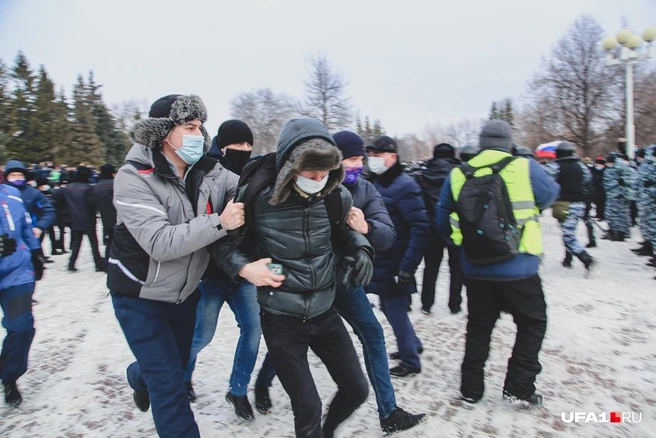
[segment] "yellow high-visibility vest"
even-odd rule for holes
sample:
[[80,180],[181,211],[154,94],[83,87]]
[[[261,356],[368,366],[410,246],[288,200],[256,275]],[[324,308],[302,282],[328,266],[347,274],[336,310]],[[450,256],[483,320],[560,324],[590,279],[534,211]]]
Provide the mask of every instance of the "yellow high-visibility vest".
[[[526,253],[538,256],[542,254],[541,227],[539,221],[539,210],[536,205],[530,179],[529,159],[518,157],[504,168],[499,174],[505,182],[512,205],[513,211],[521,237],[519,248],[519,252]],[[471,166],[479,168],[474,174],[474,178],[492,174],[492,170],[488,167],[508,157],[508,153],[494,150],[484,150],[468,162]],[[450,180],[453,199],[457,202],[462,188],[466,181],[466,177],[460,169],[456,167],[451,171]],[[463,238],[459,224],[459,218],[456,212],[450,213],[451,237],[454,243],[459,247],[462,243]]]

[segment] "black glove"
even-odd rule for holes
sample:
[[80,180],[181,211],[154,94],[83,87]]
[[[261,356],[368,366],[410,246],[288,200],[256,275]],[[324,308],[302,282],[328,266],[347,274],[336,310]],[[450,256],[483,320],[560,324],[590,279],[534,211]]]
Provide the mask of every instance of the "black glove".
[[416,280],[415,279],[414,274],[407,272],[403,270],[400,270],[398,274],[398,278],[397,283],[400,288],[403,288],[407,286],[412,285],[414,284]]
[[14,253],[17,248],[17,244],[15,239],[10,237],[9,237],[7,233],[0,235],[0,257],[5,257],[10,255]]
[[35,281],[38,281],[42,279],[43,275],[45,269],[44,264],[46,260],[43,254],[42,249],[39,248],[31,251],[31,257],[34,269],[35,277]]
[[369,284],[373,275],[373,263],[371,257],[367,251],[363,249],[359,249],[351,256],[345,256],[342,261],[347,265],[345,269],[344,280],[344,284],[352,284],[357,287],[363,287]]
[[618,182],[620,186],[625,186],[625,182],[621,177]]

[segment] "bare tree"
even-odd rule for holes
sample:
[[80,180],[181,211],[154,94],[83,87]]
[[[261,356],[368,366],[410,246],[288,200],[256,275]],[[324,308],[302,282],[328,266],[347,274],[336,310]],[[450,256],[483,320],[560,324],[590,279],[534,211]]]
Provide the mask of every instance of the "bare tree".
[[348,98],[345,93],[346,82],[342,76],[333,70],[326,57],[322,55],[310,58],[310,76],[309,80],[305,82],[306,91],[305,106],[306,114],[313,116],[321,120],[328,129],[332,131],[349,127],[351,123],[351,106]]
[[145,100],[138,100],[132,99],[123,101],[117,104],[112,105],[111,110],[112,115],[116,118],[118,126],[123,132],[128,133],[136,121],[137,121],[147,116],[148,112],[148,102]]
[[465,119],[455,123],[451,124],[446,127],[444,132],[445,140],[443,140],[458,149],[468,145],[478,145],[479,137],[483,122],[482,120]]
[[283,94],[277,94],[267,88],[241,94],[231,100],[231,116],[247,123],[252,129],[254,136],[253,155],[268,153],[276,151],[278,137],[283,124],[290,118],[300,113],[300,106],[296,99]]
[[[583,15],[579,17],[555,46],[549,59],[544,60],[542,69],[529,84],[528,94],[533,105],[532,114],[524,115],[523,128],[532,131],[552,134],[555,138],[562,138],[577,144],[585,155],[590,155],[598,147],[607,126],[619,117],[617,105],[618,96],[621,89],[621,76],[605,65],[603,51],[600,44],[603,34],[603,29],[592,17]],[[539,112],[547,108],[551,116],[545,121]],[[546,122],[547,126],[529,128],[526,124]]]
[[400,157],[403,162],[418,162],[430,158],[432,149],[427,143],[415,134],[407,134],[396,140]]

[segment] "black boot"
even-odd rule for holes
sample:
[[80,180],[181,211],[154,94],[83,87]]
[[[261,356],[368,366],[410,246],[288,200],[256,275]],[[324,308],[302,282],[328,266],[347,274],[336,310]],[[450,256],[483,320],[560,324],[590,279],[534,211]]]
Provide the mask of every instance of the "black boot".
[[236,415],[241,418],[245,420],[254,420],[254,414],[251,406],[248,400],[247,396],[236,396],[229,392],[226,395],[226,400],[232,404],[235,410]]
[[626,233],[618,231],[615,231],[614,233],[614,237],[611,237],[610,241],[624,241],[626,238]]
[[646,242],[646,243],[641,249],[637,250],[633,250],[634,253],[640,256],[647,256],[651,257],[654,256],[653,248],[651,244],[651,242]]
[[641,245],[637,248],[631,249],[632,252],[636,253],[643,250],[646,245],[651,242],[645,241],[642,242],[638,244]]
[[527,397],[519,397],[514,395],[507,390],[503,390],[503,394],[502,397],[504,401],[515,406],[526,408],[537,407],[543,405],[543,396],[540,394],[534,392],[531,396]]
[[266,415],[270,413],[272,408],[272,402],[270,398],[269,391],[268,387],[262,386],[255,386],[255,404],[256,410],[262,414]]
[[19,406],[22,402],[22,397],[20,393],[17,388],[16,381],[3,381],[2,383],[4,388],[5,400],[6,404],[8,405],[10,409]]
[[409,429],[417,425],[425,418],[425,414],[411,414],[396,406],[388,418],[380,421],[383,432],[388,433],[392,433]]
[[133,391],[133,399],[136,406],[141,412],[147,412],[150,407],[150,402],[149,395],[148,391]]
[[613,240],[615,237],[615,231],[611,229],[609,229],[602,237],[603,240]]
[[565,258],[562,263],[562,266],[567,268],[571,268],[572,266],[573,255],[570,251],[566,251],[566,255]]
[[577,256],[582,263],[583,263],[586,270],[591,270],[591,269],[594,264],[594,259],[585,251],[580,252]]

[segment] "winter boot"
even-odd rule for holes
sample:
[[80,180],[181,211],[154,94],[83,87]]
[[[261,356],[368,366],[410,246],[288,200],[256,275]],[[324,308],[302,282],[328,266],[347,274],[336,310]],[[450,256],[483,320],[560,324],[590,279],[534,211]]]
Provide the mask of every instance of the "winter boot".
[[531,396],[527,397],[518,397],[506,390],[503,390],[503,394],[502,397],[504,401],[515,406],[525,408],[540,407],[543,403],[543,396],[540,394],[534,392]]
[[388,433],[392,433],[409,429],[417,425],[425,418],[425,414],[411,414],[396,406],[388,418],[380,421],[380,424],[383,432]]
[[255,386],[255,406],[257,411],[264,415],[270,414],[272,407],[272,402],[269,395],[269,391],[268,387],[264,386]]
[[589,271],[595,263],[594,259],[585,251],[583,251],[576,256],[580,259],[579,260],[584,264],[585,269]]
[[632,252],[637,253],[643,250],[646,245],[651,242],[645,241],[642,242],[638,244],[641,245],[637,248],[631,249]]
[[642,248],[637,251],[634,250],[634,253],[640,256],[646,256],[653,257],[654,255],[653,246],[652,248],[651,242],[646,242],[646,243]]
[[562,263],[562,266],[567,268],[571,268],[572,266],[573,255],[570,251],[566,251],[566,255],[565,258]]
[[225,398],[229,402],[233,405],[236,415],[241,418],[245,420],[254,420],[254,414],[251,406],[248,400],[247,396],[236,396],[229,392],[227,392]]
[[608,229],[604,235],[602,237],[603,240],[613,240],[615,237],[616,232],[614,230],[610,229]]
[[5,400],[6,404],[8,405],[10,409],[19,406],[22,402],[22,397],[20,393],[17,388],[16,381],[3,381],[2,383],[4,388]]
[[150,407],[150,402],[149,395],[148,391],[133,391],[133,399],[136,407],[142,412],[147,412]]
[[614,239],[612,236],[610,240],[613,241],[625,241],[626,237],[627,237],[625,232],[615,231],[614,234]]

